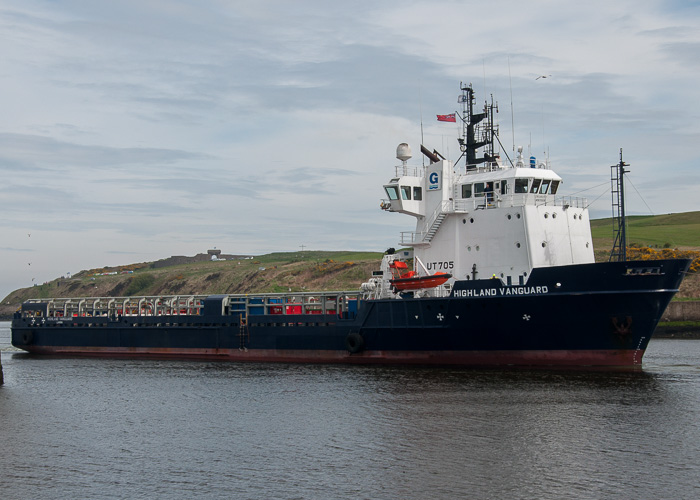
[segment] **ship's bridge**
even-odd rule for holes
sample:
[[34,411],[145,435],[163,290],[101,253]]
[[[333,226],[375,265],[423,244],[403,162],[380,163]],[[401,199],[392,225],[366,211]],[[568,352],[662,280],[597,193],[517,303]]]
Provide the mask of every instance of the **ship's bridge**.
[[397,166],[395,176],[387,184],[383,186],[388,198],[387,200],[382,200],[381,208],[387,210],[394,212],[400,212],[417,217],[421,217],[425,211],[424,194],[424,189],[426,174],[426,169],[417,167],[409,167],[404,164],[403,166]]
[[452,170],[452,175],[444,176],[445,182],[443,198],[435,203],[426,203],[426,192],[429,187],[429,169],[419,167],[397,166],[395,170],[395,176],[383,186],[388,198],[382,201],[382,208],[392,212],[398,212],[413,216],[422,221],[417,231],[405,232],[401,233],[401,244],[410,245],[424,243],[431,228],[438,219],[452,213],[464,214],[479,210],[531,206],[545,206],[584,209],[587,205],[587,199],[568,196],[557,196],[563,179],[541,162],[537,168],[513,167],[490,163],[471,169]]
[[452,195],[444,207],[445,211],[468,212],[473,210],[532,205],[551,205],[585,207],[585,200],[569,197],[562,197],[556,196],[563,180],[555,172],[546,169],[516,168],[481,169],[453,177],[452,188]]

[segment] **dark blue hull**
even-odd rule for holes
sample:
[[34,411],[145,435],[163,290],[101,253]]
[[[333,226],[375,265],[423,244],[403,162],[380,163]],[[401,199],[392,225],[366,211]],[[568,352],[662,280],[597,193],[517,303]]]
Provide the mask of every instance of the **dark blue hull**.
[[410,363],[452,365],[638,365],[655,328],[691,263],[687,259],[648,262],[604,263],[535,269],[525,286],[505,286],[498,280],[457,281],[449,297],[365,300],[359,303],[356,312],[341,315],[329,314],[211,314],[211,309],[200,315],[47,318],[18,313],[12,322],[12,341],[15,346],[33,353],[102,356],[133,356],[224,359],[246,361],[353,363]]

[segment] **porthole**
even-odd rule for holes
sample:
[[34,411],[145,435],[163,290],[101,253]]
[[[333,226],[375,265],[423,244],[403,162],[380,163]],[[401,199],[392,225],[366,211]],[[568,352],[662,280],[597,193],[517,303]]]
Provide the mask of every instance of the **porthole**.
[[518,212],[518,214],[516,214],[516,218],[519,219],[521,218],[521,216]]
[[552,218],[556,218],[557,216],[556,212],[555,214],[554,212],[552,215]]
[[480,248],[477,244],[476,249],[476,251],[479,251]]
[[521,246],[520,242],[516,242],[516,248],[520,248]]
[[507,214],[507,219],[510,220],[512,219],[512,216],[509,214]]
[[474,223],[474,219],[472,218],[470,218],[470,223]]
[[544,249],[547,245],[547,244],[546,242],[542,242],[542,244],[541,244]]
[[463,219],[462,223],[463,221],[463,224],[466,224],[466,219]]
[[547,213],[546,214],[545,212],[544,217],[546,220],[549,216],[549,214]]
[[467,246],[467,250],[470,251],[472,250],[471,246]]

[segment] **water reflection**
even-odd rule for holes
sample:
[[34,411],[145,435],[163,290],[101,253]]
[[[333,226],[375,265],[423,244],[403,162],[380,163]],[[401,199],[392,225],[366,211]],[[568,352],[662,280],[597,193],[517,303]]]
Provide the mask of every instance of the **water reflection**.
[[694,416],[700,409],[700,371],[697,366],[700,343],[677,341],[657,344],[647,355],[648,369],[628,371],[574,370],[477,370],[389,367],[249,364],[144,360],[96,360],[77,358],[46,358],[17,353],[2,352],[7,385],[0,390],[3,486],[3,498],[55,497],[126,497],[130,496],[280,498],[508,498],[695,497],[700,451],[700,427]]

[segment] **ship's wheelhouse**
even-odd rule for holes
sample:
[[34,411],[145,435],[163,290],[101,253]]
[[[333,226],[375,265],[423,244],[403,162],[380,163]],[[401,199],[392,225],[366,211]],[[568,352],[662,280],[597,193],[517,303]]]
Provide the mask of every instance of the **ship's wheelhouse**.
[[[556,195],[559,187],[561,183],[561,179],[550,171],[550,175],[543,177],[525,176],[521,174],[507,178],[492,176],[489,178],[481,175],[477,178],[469,175],[461,176],[459,181],[461,198],[466,199],[474,197],[483,197],[487,193],[494,193],[502,195],[513,194],[531,194]],[[509,170],[505,169],[503,171],[507,172]]]
[[418,201],[422,201],[422,186],[400,185],[397,179],[397,183],[384,186],[385,191],[390,201],[398,201],[399,199],[403,201],[409,201],[413,200]]
[[403,176],[394,178],[387,184],[383,186],[388,198],[388,201],[392,211],[400,212],[412,215],[420,215],[424,209],[424,203],[423,178],[415,176]]

